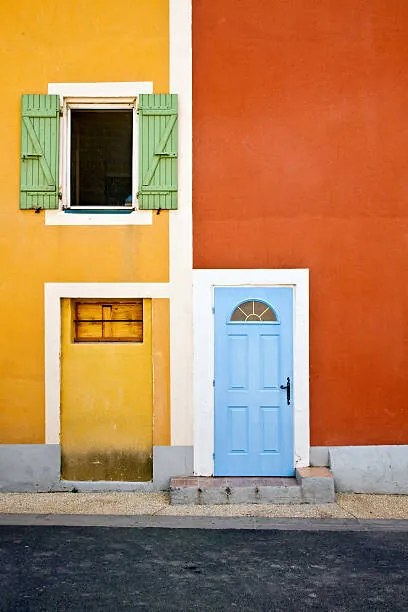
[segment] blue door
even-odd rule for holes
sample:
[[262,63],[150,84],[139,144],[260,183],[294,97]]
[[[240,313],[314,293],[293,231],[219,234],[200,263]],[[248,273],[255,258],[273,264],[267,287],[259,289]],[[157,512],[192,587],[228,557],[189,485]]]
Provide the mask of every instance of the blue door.
[[228,287],[215,289],[215,439],[214,476],[290,476],[294,474],[293,417],[293,294],[292,288]]

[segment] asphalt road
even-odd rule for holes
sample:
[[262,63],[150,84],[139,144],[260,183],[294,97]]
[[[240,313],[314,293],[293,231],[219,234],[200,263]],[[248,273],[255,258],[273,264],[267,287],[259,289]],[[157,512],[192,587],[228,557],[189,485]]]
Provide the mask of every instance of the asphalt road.
[[408,610],[408,532],[288,531],[214,530],[146,528],[29,526],[1,525],[0,530],[0,610],[81,610],[162,610],[295,611],[310,610],[351,611]]

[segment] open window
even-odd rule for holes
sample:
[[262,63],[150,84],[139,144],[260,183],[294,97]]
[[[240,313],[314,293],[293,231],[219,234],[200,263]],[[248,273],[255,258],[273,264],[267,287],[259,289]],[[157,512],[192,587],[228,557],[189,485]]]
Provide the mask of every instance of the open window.
[[129,212],[136,209],[147,210],[176,209],[178,173],[177,162],[177,119],[178,113],[177,94],[141,94],[135,97],[67,97],[56,95],[23,95],[22,102],[20,209],[60,209],[66,212]]
[[78,101],[72,103],[68,100],[66,104],[67,123],[68,123],[66,134],[67,140],[65,152],[67,159],[66,166],[64,207],[74,210],[93,209],[104,209],[133,207],[136,200],[137,184],[136,176],[137,156],[132,157],[137,145],[134,141],[135,101],[129,102],[101,104],[82,104]]

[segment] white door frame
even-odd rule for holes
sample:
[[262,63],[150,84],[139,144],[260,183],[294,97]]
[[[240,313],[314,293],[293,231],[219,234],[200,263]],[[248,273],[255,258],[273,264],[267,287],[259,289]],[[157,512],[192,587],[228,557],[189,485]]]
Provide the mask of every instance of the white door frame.
[[[60,444],[60,413],[61,377],[61,300],[65,298],[101,299],[118,298],[122,299],[145,298],[168,298],[172,304],[170,287],[169,283],[45,283],[44,288],[45,362],[45,440],[46,444]],[[179,360],[177,366],[183,368],[183,360]]]
[[309,432],[309,269],[201,269],[193,271],[194,329],[194,473],[203,476],[211,476],[214,472],[214,389],[213,385],[214,373],[214,321],[213,312],[215,287],[231,287],[248,286],[271,287],[288,286],[294,288],[293,336],[294,368],[293,372],[294,436],[294,466],[299,467],[309,466],[310,437]]

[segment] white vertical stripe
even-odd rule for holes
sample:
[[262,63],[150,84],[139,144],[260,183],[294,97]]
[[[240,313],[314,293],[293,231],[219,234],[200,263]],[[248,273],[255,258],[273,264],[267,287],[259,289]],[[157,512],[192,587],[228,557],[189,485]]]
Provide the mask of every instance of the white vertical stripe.
[[193,404],[192,387],[193,365],[192,332],[192,53],[191,30],[192,4],[190,0],[170,0],[170,92],[179,94],[179,175],[178,210],[170,212],[170,283],[171,287],[170,326],[171,331],[170,346],[171,445],[191,445],[193,441]]
[[60,444],[60,379],[61,327],[61,322],[60,299],[55,285],[51,284],[45,284],[44,306],[45,326],[45,440],[46,444]]

